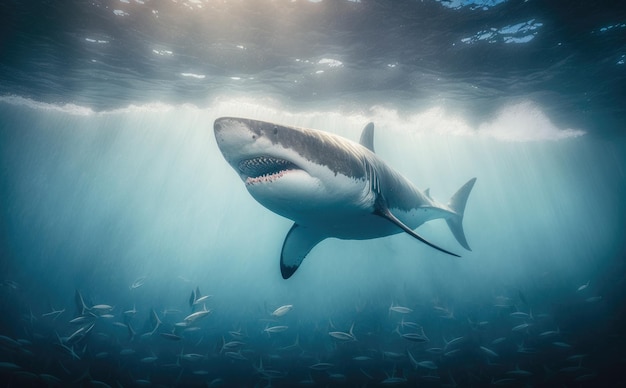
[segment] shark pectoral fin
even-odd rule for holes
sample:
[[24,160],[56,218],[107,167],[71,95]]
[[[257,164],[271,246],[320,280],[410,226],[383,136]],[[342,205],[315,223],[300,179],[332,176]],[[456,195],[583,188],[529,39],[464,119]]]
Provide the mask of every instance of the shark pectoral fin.
[[404,231],[413,237],[435,249],[448,254],[457,257],[461,257],[456,254],[439,247],[429,242],[420,236],[391,213],[389,209],[382,202],[379,198],[375,207],[374,214],[382,217],[390,221],[399,227]]
[[360,144],[365,147],[369,149],[370,151],[375,152],[374,149],[373,136],[374,138],[374,124],[371,122],[364,127],[360,139]]
[[288,233],[284,241],[281,253],[280,267],[282,276],[285,280],[293,275],[312,248],[327,237],[313,229],[294,224]]

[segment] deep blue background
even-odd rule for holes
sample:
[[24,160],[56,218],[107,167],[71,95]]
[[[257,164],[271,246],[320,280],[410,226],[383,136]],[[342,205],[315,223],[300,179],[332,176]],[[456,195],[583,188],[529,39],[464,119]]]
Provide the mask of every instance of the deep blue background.
[[[428,1],[165,2],[131,1],[4,2],[0,7],[0,277],[0,372],[5,385],[123,384],[266,386],[270,374],[273,386],[369,384],[423,384],[427,386],[479,386],[489,384],[591,386],[623,383],[624,341],[626,146],[624,132],[626,14],[619,2],[556,2],[522,1],[450,2]],[[430,222],[417,230],[430,241],[464,256],[459,259],[445,256],[404,235],[368,241],[327,240],[314,249],[293,278],[284,282],[277,267],[280,248],[291,223],[256,204],[219,152],[212,131],[213,120],[229,114],[325,130],[356,140],[367,121],[376,122],[375,147],[380,157],[443,203],[470,177],[479,178],[467,204],[464,226],[472,252],[462,251],[443,222]],[[82,326],[68,323],[80,313],[74,303],[77,289],[89,305],[111,304],[113,317],[98,317],[90,334],[71,344],[65,339]],[[184,331],[174,325],[192,312],[187,299],[194,288],[213,296],[205,305],[213,314]],[[420,345],[399,335],[417,330],[401,322],[419,323],[430,341]],[[240,353],[227,355],[222,343],[235,339],[231,331],[242,332]],[[327,333],[350,330],[358,341],[340,343]],[[269,313],[285,303],[295,306],[285,317],[275,318]],[[413,364],[407,352],[418,361],[434,361],[436,370]],[[288,325],[286,332],[267,335],[267,326]],[[326,372],[309,368],[320,361],[333,364]],[[395,304],[412,309],[406,316],[389,309]],[[160,334],[174,332],[183,338],[174,342]],[[164,323],[154,331],[153,310]],[[132,290],[131,283],[143,276],[146,283]],[[65,308],[56,320],[47,313]],[[136,307],[133,319],[123,313]]]

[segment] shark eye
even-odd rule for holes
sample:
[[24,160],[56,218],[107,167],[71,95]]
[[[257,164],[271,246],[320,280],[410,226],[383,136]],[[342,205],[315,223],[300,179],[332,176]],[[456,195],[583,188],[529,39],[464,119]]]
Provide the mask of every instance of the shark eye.
[[276,135],[278,132],[277,126],[274,126],[273,130],[273,134]]

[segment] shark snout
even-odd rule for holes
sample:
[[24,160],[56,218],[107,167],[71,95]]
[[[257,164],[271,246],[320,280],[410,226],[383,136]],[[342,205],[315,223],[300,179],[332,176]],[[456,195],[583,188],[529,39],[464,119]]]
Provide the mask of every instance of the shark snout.
[[229,119],[227,118],[219,118],[215,120],[214,125],[214,131],[216,135],[221,132],[225,130],[228,126],[228,123]]
[[253,139],[249,126],[243,121],[227,117],[223,117],[215,120],[214,125],[214,132],[218,145],[223,153],[226,149],[240,147],[248,143]]

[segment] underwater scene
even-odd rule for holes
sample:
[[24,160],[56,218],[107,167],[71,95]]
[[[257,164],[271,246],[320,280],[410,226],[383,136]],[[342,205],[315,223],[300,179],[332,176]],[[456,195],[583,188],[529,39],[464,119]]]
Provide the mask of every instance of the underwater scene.
[[626,384],[626,9],[619,1],[558,3],[529,0],[306,0],[113,0],[41,2],[10,0],[0,4],[0,385],[6,387],[341,387],[415,386],[424,387],[620,387]]

